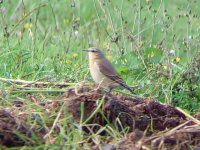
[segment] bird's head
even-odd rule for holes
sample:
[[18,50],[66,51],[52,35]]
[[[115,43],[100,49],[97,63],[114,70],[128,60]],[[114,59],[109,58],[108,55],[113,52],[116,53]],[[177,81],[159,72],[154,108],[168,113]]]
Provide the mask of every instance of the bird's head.
[[89,59],[99,59],[104,57],[104,55],[102,51],[97,48],[93,47],[90,48],[86,50],[82,50],[88,52],[89,54]]

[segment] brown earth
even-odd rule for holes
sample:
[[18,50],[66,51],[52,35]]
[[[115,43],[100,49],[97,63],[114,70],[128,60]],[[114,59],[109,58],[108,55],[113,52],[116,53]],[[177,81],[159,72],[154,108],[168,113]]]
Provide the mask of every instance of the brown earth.
[[[182,149],[188,149],[191,147],[200,148],[200,120],[199,114],[194,115],[196,118],[190,119],[181,111],[171,106],[163,104],[152,98],[144,98],[122,94],[114,92],[110,93],[106,93],[101,90],[92,90],[86,86],[82,86],[76,89],[72,89],[63,94],[61,99],[66,103],[67,109],[75,121],[79,122],[82,116],[82,121],[85,124],[99,124],[88,127],[89,126],[83,126],[84,131],[90,134],[91,131],[95,132],[99,129],[99,125],[104,126],[107,124],[111,124],[119,130],[125,130],[129,132],[127,137],[124,137],[117,146],[111,147],[114,149],[121,149],[125,150],[134,149]],[[0,108],[0,144],[9,147],[27,145],[33,145],[37,142],[30,140],[34,134],[41,138],[38,141],[43,144],[46,132],[45,130],[38,128],[31,127],[26,121],[29,116],[22,113],[16,112],[11,109]],[[61,106],[54,102],[53,103],[39,104],[46,107],[54,105],[59,108]],[[15,100],[15,106],[20,107],[25,104]],[[100,134],[105,136],[107,131],[102,131]],[[18,133],[21,133],[25,138],[23,139]],[[81,106],[83,111],[84,110],[81,116]],[[94,149],[97,149],[94,145]]]

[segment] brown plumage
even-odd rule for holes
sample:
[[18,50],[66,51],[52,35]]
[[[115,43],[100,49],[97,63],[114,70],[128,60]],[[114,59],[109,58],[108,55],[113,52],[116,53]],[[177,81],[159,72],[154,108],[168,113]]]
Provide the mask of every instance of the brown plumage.
[[101,87],[105,87],[109,88],[109,92],[110,91],[114,88],[118,86],[121,86],[127,89],[132,92],[134,91],[127,85],[116,71],[114,67],[113,67],[111,63],[104,55],[99,49],[95,48],[90,48],[87,50],[83,50],[89,52],[89,66],[91,75],[94,80],[98,85],[99,83]]

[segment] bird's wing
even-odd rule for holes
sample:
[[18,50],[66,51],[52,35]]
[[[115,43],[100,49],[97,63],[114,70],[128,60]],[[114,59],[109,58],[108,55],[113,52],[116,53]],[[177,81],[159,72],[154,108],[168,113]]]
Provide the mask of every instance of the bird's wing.
[[[106,76],[112,80],[116,82],[122,86],[124,87],[126,85],[122,78],[118,75],[116,71],[110,62],[111,61],[108,61],[105,57],[104,59],[98,62],[99,68],[101,73],[102,73]],[[127,88],[126,86],[125,88]]]
[[132,90],[131,87],[129,87],[117,73],[116,71],[110,62],[105,58],[103,60],[99,61],[98,65],[99,65],[100,72],[112,80],[116,82],[123,87],[127,89],[131,92],[133,92],[133,88]]

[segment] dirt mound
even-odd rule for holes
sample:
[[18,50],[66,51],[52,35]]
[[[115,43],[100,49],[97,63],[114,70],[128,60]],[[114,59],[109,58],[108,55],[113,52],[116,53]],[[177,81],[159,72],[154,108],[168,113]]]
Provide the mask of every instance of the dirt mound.
[[[148,98],[143,98],[124,95],[123,94],[113,93],[112,94],[103,92],[99,90],[95,91],[89,89],[83,88],[85,89],[79,89],[78,94],[73,90],[68,91],[64,96],[66,98],[69,112],[71,113],[75,120],[80,121],[81,112],[80,111],[81,103],[84,104],[84,120],[87,120],[89,124],[96,123],[103,125],[107,124],[107,119],[111,122],[115,122],[117,118],[120,120],[120,123],[124,128],[129,127],[129,131],[136,129],[144,130],[149,127],[153,130],[161,131],[167,129],[165,128],[170,128],[175,127],[180,124],[186,121],[186,118],[184,114],[173,107],[168,105],[161,104],[160,102],[156,102],[154,99]],[[101,113],[95,113],[91,118],[91,115],[97,107],[100,107],[106,117],[106,120],[103,119]],[[101,104],[96,103],[98,99]],[[90,117],[90,119],[87,118]]]
[[[94,90],[87,88],[81,88],[74,90],[70,90],[64,94],[65,99],[67,102],[67,106],[69,111],[72,115],[75,120],[80,121],[83,115],[82,122],[90,124],[99,124],[103,126],[107,124],[107,123],[111,123],[121,130],[128,128],[129,132],[129,136],[122,140],[120,146],[115,148],[122,149],[144,149],[149,148],[160,149],[164,148],[187,149],[191,146],[200,146],[200,125],[197,119],[196,121],[188,120],[185,114],[172,106],[166,105],[156,101],[152,98],[144,98],[116,93],[106,93],[99,90]],[[91,131],[91,130],[95,131],[99,128],[95,125],[89,129],[82,127],[87,132]],[[84,112],[81,112],[80,109],[84,105]]]
[[[200,146],[200,127],[199,114],[195,115],[196,119],[188,116],[183,112],[171,106],[163,104],[152,98],[144,98],[122,94],[114,92],[110,93],[106,93],[105,91],[92,89],[86,86],[81,86],[75,89],[70,89],[59,98],[61,105],[55,101],[43,102],[41,103],[32,97],[31,99],[39,105],[45,108],[52,109],[59,109],[63,103],[66,103],[67,109],[71,114],[73,118],[76,122],[82,122],[84,131],[88,133],[98,131],[99,125],[103,126],[110,124],[119,131],[124,131],[128,132],[128,136],[121,139],[121,141],[113,148],[120,149],[155,149],[187,149],[191,146]],[[30,124],[31,117],[30,114],[24,114],[19,108],[17,112],[11,108],[0,108],[0,144],[9,147],[27,145],[34,145],[40,143],[45,143],[45,136],[49,132],[44,130],[38,125],[34,127]],[[20,107],[28,104],[17,101],[15,104],[16,107]],[[102,131],[99,135],[107,135],[106,131]],[[53,127],[53,122],[48,123],[49,128]],[[61,118],[67,116],[60,114]],[[34,142],[34,137],[36,137]]]

